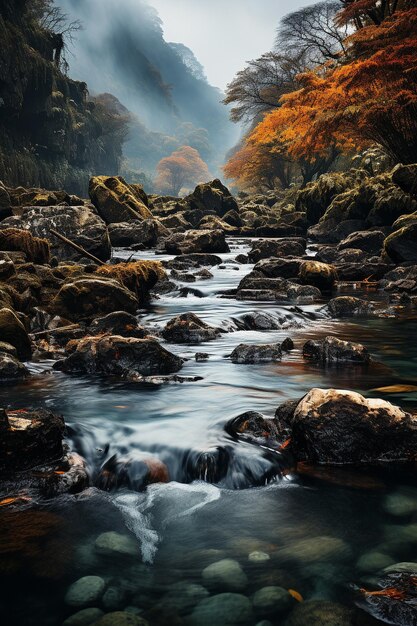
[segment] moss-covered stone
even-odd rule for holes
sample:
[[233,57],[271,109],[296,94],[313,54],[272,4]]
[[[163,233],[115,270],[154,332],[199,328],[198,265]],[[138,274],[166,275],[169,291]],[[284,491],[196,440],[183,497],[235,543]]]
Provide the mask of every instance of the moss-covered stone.
[[417,263],[417,223],[413,223],[394,232],[385,239],[384,245],[384,249],[387,255],[396,263],[409,262]]
[[96,274],[97,275],[117,280],[125,287],[136,294],[141,304],[145,301],[150,291],[156,284],[160,280],[166,278],[166,274],[160,262],[156,261],[134,261],[136,262],[120,263],[113,265],[104,265],[97,269]]
[[129,313],[135,313],[139,306],[138,300],[133,293],[124,287],[116,280],[101,276],[92,278],[80,278],[68,283],[64,284],[56,296],[52,301],[50,307],[53,312],[67,319],[77,321],[81,319],[91,319],[99,315],[103,315],[117,311],[125,311]]
[[13,311],[8,308],[2,308],[0,311],[0,341],[10,344],[16,348],[19,359],[24,360],[29,360],[32,355],[31,342],[24,326]]
[[3,228],[0,232],[0,250],[7,251],[19,251],[24,252],[28,260],[38,263],[48,263],[50,258],[50,246],[48,241],[39,237],[35,237],[27,230],[16,228]]
[[95,176],[90,179],[89,190],[89,194],[92,201],[101,216],[107,224],[111,223],[128,222],[132,220],[140,220],[152,218],[152,213],[144,203],[140,193],[137,188],[130,185],[121,177]]

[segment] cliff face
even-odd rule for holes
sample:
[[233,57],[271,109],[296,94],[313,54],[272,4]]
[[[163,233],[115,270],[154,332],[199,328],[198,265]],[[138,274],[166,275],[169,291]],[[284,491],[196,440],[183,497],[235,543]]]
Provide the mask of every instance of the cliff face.
[[[29,13],[30,0],[0,0],[0,116],[0,180],[9,185],[38,186],[48,188],[63,188],[72,193],[82,194],[86,192],[85,185],[90,173],[118,173],[122,151],[123,132],[108,132],[108,112],[103,104],[88,99],[87,84],[70,79],[61,72],[57,63],[62,44],[62,38],[43,28]],[[119,131],[123,125],[123,120],[117,125]]]

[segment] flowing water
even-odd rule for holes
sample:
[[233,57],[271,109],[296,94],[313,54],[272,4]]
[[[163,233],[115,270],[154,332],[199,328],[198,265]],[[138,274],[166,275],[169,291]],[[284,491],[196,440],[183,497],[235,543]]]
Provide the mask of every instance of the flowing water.
[[[322,470],[283,471],[279,456],[244,443],[232,441],[223,429],[227,420],[251,409],[272,417],[277,406],[289,398],[299,398],[314,386],[352,389],[368,396],[381,397],[409,408],[417,408],[417,341],[417,318],[408,310],[389,312],[380,293],[357,294],[376,301],[382,315],[365,320],[334,321],[323,318],[301,321],[285,304],[244,302],[219,295],[237,284],[253,266],[235,264],[234,257],[248,248],[235,242],[230,254],[223,255],[224,266],[212,268],[214,278],[189,285],[201,293],[184,297],[164,294],[139,316],[142,325],[160,327],[177,314],[192,311],[210,324],[233,330],[206,344],[166,346],[187,359],[180,375],[200,377],[198,381],[145,386],[69,376],[49,370],[50,364],[33,364],[31,382],[0,389],[0,405],[16,408],[45,406],[64,415],[68,428],[68,445],[86,459],[93,486],[102,463],[115,456],[131,463],[150,456],[161,460],[167,466],[171,481],[136,492],[125,488],[106,492],[94,486],[76,496],[62,496],[50,501],[26,502],[19,508],[4,507],[0,512],[0,608],[5,624],[58,625],[79,609],[64,602],[68,586],[83,576],[101,576],[107,584],[105,611],[126,609],[147,618],[150,624],[228,624],[227,617],[190,618],[195,606],[209,594],[236,591],[251,598],[257,590],[272,585],[294,590],[306,600],[335,601],[347,607],[354,607],[351,584],[370,585],[381,566],[400,561],[417,561],[417,489],[409,475],[385,471]],[[369,366],[321,367],[303,362],[301,348],[306,339],[330,334],[365,344],[374,359]],[[238,343],[267,343],[281,341],[291,335],[297,348],[276,364],[236,365],[226,358]],[[278,331],[241,331],[236,322],[243,314],[261,309],[289,318],[288,328]],[[221,559],[236,559],[247,578],[239,584],[239,575],[214,584],[202,570]],[[255,624],[266,618],[273,624],[285,624],[293,608],[270,614],[265,607],[240,623]],[[114,538],[112,550],[97,550],[96,537],[111,530],[131,538],[123,550]],[[355,625],[380,623],[356,608]],[[377,388],[401,384],[409,387],[387,394]],[[196,363],[195,352],[208,352],[209,360]],[[319,310],[319,305],[300,307],[309,313]],[[155,258],[151,253],[137,253],[134,258]],[[299,621],[290,626],[307,626],[309,622]],[[103,609],[103,600],[91,603]],[[216,471],[224,463],[228,469]]]

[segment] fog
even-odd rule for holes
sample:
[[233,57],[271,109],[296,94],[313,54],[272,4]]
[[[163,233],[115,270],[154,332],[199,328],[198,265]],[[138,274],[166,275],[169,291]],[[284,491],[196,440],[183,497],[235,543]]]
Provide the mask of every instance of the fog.
[[83,24],[67,54],[70,76],[87,83],[90,93],[111,93],[136,116],[137,122],[132,129],[125,153],[134,163],[134,170],[140,170],[152,176],[157,162],[181,145],[189,145],[197,149],[213,173],[217,174],[227,152],[237,141],[241,129],[230,122],[227,108],[222,104],[223,90],[235,73],[244,67],[245,61],[254,58],[271,49],[280,18],[289,11],[306,4],[305,0],[183,0],[55,0],[68,15],[70,20],[78,20]]
[[276,29],[281,18],[288,13],[310,4],[314,4],[314,0],[149,0],[151,5],[157,9],[162,20],[165,37],[168,41],[180,41],[191,48],[204,67],[209,81],[222,89],[232,80],[237,71],[241,70],[246,61],[257,57],[272,48]]

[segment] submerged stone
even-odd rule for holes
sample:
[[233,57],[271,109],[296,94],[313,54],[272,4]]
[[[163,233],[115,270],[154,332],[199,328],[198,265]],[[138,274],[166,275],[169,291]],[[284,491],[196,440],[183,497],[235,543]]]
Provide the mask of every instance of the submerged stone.
[[202,573],[202,578],[205,584],[212,588],[227,589],[231,591],[238,591],[244,589],[248,583],[247,577],[240,565],[237,561],[230,559],[224,559],[214,563],[205,568]]
[[85,576],[74,582],[68,589],[65,598],[66,605],[75,606],[87,606],[99,602],[104,592],[106,585],[104,579],[98,576]]

